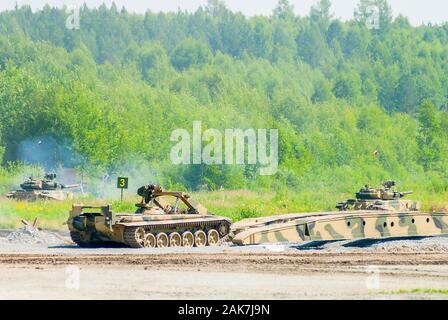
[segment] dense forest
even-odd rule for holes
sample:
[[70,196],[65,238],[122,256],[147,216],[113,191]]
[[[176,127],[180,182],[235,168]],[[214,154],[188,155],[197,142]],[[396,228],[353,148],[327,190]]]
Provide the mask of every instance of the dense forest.
[[[51,169],[57,166],[74,167],[88,176],[102,178],[122,174],[144,177],[171,187],[226,189],[261,188],[303,190],[339,187],[348,190],[366,182],[379,183],[382,179],[393,178],[410,185],[419,183],[436,192],[448,191],[448,24],[412,26],[404,16],[394,16],[386,0],[360,0],[351,22],[333,18],[330,0],[319,0],[306,17],[297,16],[288,1],[281,0],[270,16],[247,16],[228,10],[223,3],[213,0],[193,13],[183,12],[133,14],[115,6],[80,7],[80,29],[66,29],[67,10],[46,6],[35,13],[27,5],[0,13],[0,152],[1,174],[6,174],[20,162],[41,165]],[[279,171],[274,177],[257,175],[257,165],[198,165],[176,166],[170,162],[171,132],[178,127],[191,131],[194,120],[201,120],[203,128],[275,128],[279,130]],[[366,24],[372,3],[380,9],[380,29],[369,29]]]

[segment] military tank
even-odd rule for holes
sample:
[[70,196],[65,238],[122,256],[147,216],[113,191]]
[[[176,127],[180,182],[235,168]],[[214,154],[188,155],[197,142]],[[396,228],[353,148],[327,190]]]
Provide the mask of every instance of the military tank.
[[314,241],[321,242],[330,241],[376,239],[448,236],[448,212],[425,212],[420,210],[421,206],[419,202],[401,199],[412,192],[398,192],[393,189],[395,185],[395,181],[387,181],[377,188],[372,188],[366,184],[356,195],[356,199],[341,202],[336,207],[341,211],[306,213],[295,213],[268,217],[245,219],[232,225],[232,242],[237,245],[292,243],[297,244]]
[[338,203],[336,207],[339,211],[360,210],[400,211],[420,211],[421,207],[421,203],[416,201],[408,200],[402,200],[405,196],[414,193],[410,191],[406,192],[400,192],[393,190],[397,183],[394,181],[387,181],[377,188],[373,188],[366,184],[356,195],[356,199],[351,199]]
[[44,179],[35,179],[32,177],[30,177],[20,185],[21,189],[8,193],[5,197],[12,199],[30,201],[35,201],[40,199],[49,200],[56,200],[61,201],[73,198],[73,193],[65,191],[67,189],[71,189],[79,187],[79,185],[66,185],[56,182],[57,175],[54,173],[45,174]]
[[134,213],[114,213],[111,205],[103,206],[95,206],[73,205],[67,222],[72,240],[81,247],[97,246],[106,243],[114,243],[123,244],[133,248],[192,247],[216,246],[229,234],[231,222],[228,218],[216,216],[199,203],[192,199],[188,194],[181,192],[167,192],[157,185],[147,185],[138,189],[137,194],[142,197],[141,202],[136,205],[137,209]]

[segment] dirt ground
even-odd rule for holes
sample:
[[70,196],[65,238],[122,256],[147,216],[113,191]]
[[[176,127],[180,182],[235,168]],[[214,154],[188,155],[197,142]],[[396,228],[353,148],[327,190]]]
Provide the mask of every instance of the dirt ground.
[[12,243],[0,235],[0,299],[206,299],[430,299],[448,299],[448,238],[429,239],[358,243],[309,244],[304,246],[271,246],[196,248],[186,250],[181,248],[151,249],[106,248],[82,249],[64,242],[49,245],[43,244]]

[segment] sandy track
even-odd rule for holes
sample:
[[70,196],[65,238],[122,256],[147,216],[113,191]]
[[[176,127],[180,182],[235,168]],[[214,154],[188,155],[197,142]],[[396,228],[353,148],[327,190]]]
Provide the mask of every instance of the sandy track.
[[[5,299],[23,298],[28,299],[101,299],[105,298],[120,299],[306,299],[341,299],[430,298],[445,299],[446,295],[418,293],[396,294],[400,290],[412,290],[417,288],[448,289],[448,256],[444,253],[338,253],[294,252],[276,253],[242,252],[223,253],[129,254],[68,254],[6,253],[0,254],[0,298]],[[66,284],[74,267],[79,273],[79,288],[72,288]],[[368,286],[374,268],[377,285]]]
[[[447,299],[448,295],[443,293],[448,289],[448,238],[391,241],[343,242],[320,244],[239,247],[231,246],[196,248],[133,249],[120,247],[112,248],[83,249],[62,243],[52,245],[21,243],[12,243],[0,238],[0,299],[137,299],[344,299],[430,298]],[[424,289],[437,289],[428,294]],[[73,286],[73,274],[78,285]]]
[[299,272],[303,268],[307,268],[319,270],[323,268],[345,268],[376,265],[385,266],[404,265],[411,266],[438,265],[443,266],[448,265],[448,253],[431,253],[427,252],[415,253],[320,253],[313,252],[307,253],[284,253],[234,252],[227,253],[207,253],[145,254],[70,254],[0,253],[0,265],[20,265],[24,266],[43,265],[75,265],[85,266],[98,265],[121,266],[125,265],[136,266],[144,266],[152,268],[181,270],[199,267],[216,270],[231,270],[245,268],[249,270],[265,270],[271,272]]

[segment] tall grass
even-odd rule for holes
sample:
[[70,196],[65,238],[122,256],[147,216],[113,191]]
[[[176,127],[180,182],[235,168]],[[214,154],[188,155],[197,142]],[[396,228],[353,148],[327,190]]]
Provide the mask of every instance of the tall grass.
[[[333,192],[322,190],[295,192],[294,190],[281,190],[268,192],[243,190],[231,191],[199,192],[190,194],[215,214],[227,217],[235,221],[248,218],[274,215],[278,214],[334,210],[335,204],[342,200],[353,197],[352,194]],[[128,196],[121,202],[116,199],[103,199],[84,198],[73,201],[48,201],[26,202],[4,199],[0,199],[0,228],[18,228],[21,224],[21,218],[32,222],[37,216],[40,222],[40,226],[44,228],[64,230],[66,228],[63,224],[66,220],[73,202],[94,205],[101,205],[112,204],[114,212],[133,212],[135,208],[134,204],[140,200],[136,197]],[[448,193],[435,194],[430,192],[417,194],[411,198],[422,201],[424,210],[435,211],[446,211],[448,207]]]
[[[191,193],[192,197],[199,201],[215,214],[227,217],[235,221],[249,218],[288,213],[327,211],[334,210],[336,204],[344,199],[353,198],[355,190],[351,193],[347,193],[343,182],[349,183],[345,180],[332,186],[309,186],[307,190],[296,190],[289,188],[265,191],[236,190],[208,191]],[[115,199],[96,199],[92,197],[79,198],[73,201],[47,201],[25,202],[10,200],[0,196],[0,228],[16,228],[20,226],[22,219],[32,222],[37,216],[41,227],[52,229],[65,229],[64,223],[67,219],[69,210],[74,202],[92,205],[101,205],[112,204],[114,212],[133,212],[135,208],[134,204],[139,201],[138,197],[126,196],[123,202],[118,201],[119,193],[117,191]],[[440,179],[415,179],[401,186],[407,190],[416,190],[415,194],[407,197],[423,202],[423,210],[432,211],[448,211],[448,192],[433,182]],[[24,178],[31,175],[38,176],[43,174],[42,168],[17,164],[10,164],[5,168],[0,167],[0,195],[17,188]]]

